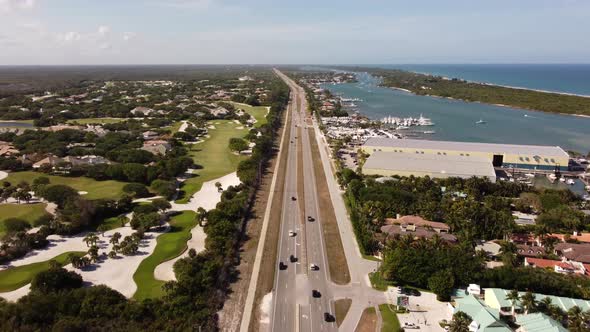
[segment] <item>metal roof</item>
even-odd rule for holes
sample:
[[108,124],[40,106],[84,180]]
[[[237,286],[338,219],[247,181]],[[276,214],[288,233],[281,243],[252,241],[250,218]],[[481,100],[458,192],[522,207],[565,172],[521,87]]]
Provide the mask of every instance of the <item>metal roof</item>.
[[448,141],[419,140],[413,139],[395,139],[379,137],[372,137],[367,139],[364,146],[369,147],[392,147],[414,149],[425,149],[470,152],[482,152],[498,154],[537,155],[543,156],[562,157],[569,158],[569,155],[561,148],[557,146],[518,145],[489,143],[460,142]]
[[490,161],[485,158],[442,155],[424,154],[405,153],[385,152],[378,151],[371,154],[363,166],[364,169],[373,169],[412,172],[424,172],[432,174],[443,174],[449,177],[460,177],[483,176],[491,177],[495,178],[495,171]]

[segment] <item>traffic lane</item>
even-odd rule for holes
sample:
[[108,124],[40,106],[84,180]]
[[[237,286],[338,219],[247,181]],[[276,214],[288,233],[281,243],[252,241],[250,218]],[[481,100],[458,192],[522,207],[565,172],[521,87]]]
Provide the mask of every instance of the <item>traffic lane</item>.
[[307,130],[303,130],[302,135],[305,150],[303,154],[304,166],[307,170],[305,182],[306,192],[306,211],[309,211],[309,215],[316,219],[313,223],[308,221],[307,231],[309,247],[308,254],[319,267],[319,271],[310,271],[310,279],[314,289],[318,290],[322,295],[320,298],[312,298],[311,308],[312,307],[311,315],[312,323],[314,330],[330,330],[335,329],[335,324],[325,321],[324,314],[329,313],[333,316],[333,311],[331,306],[328,283],[327,265],[327,261],[323,244],[321,225],[321,220],[319,217],[319,209],[317,197],[315,172],[313,167],[309,137]]
[[[295,286],[295,269],[291,268],[287,265],[287,270],[277,269],[277,273],[275,277],[275,298],[273,301],[273,312],[272,321],[273,330],[278,331],[284,331],[286,326],[290,330],[294,329],[294,303],[289,299],[293,298]],[[287,156],[286,175],[287,177],[284,188],[283,203],[279,240],[279,246],[278,261],[288,265],[288,261],[284,258],[293,250],[289,236],[289,219],[291,219],[293,214],[290,210],[290,198],[289,194],[292,192],[293,184],[292,176],[293,168],[293,153],[291,147],[288,145]],[[291,138],[294,136],[291,130]]]

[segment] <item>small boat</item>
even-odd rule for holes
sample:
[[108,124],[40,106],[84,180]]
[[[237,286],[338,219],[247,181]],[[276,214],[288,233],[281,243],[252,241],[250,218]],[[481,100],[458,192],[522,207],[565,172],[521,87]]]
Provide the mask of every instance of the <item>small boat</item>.
[[526,176],[524,177],[533,178],[535,177],[535,175],[531,173],[530,173],[523,174]]
[[548,177],[547,178],[552,182],[555,182],[553,181],[557,180],[557,176],[554,174],[550,174],[546,176]]
[[397,129],[400,130],[409,129],[409,127],[407,126],[398,126]]
[[564,178],[560,178],[559,181],[562,182],[566,182],[566,179]]
[[435,134],[435,131],[425,131],[422,133],[427,134]]
[[479,120],[475,123],[478,124],[484,124],[487,122],[482,119]]
[[568,185],[573,185],[575,184],[575,180],[573,179],[567,179],[566,182]]

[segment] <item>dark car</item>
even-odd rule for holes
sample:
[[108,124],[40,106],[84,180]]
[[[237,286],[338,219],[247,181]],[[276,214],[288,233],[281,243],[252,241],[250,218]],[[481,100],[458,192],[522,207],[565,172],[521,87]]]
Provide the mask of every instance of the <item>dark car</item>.
[[335,320],[334,316],[331,314],[327,312],[325,312],[324,315],[324,320],[327,322],[334,322]]
[[318,292],[320,291],[314,289],[313,291],[312,289],[312,297],[315,298],[320,298],[321,296],[321,292]]
[[295,263],[293,262],[297,262],[298,259],[293,255],[290,255],[289,260],[290,258],[290,262]]
[[312,216],[308,216],[307,219],[310,223],[311,222],[315,221],[315,220]]
[[292,201],[296,201],[297,200],[296,197],[292,196],[291,199]]
[[416,289],[412,288],[404,288],[403,291],[404,294],[412,296],[420,296],[421,294],[421,292]]
[[284,270],[287,269],[287,265],[281,261],[279,264],[279,268],[280,270]]

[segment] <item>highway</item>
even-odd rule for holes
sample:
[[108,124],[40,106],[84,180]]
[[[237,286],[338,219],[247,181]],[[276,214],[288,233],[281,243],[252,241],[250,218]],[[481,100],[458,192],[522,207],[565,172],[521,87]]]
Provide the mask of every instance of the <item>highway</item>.
[[[328,273],[328,262],[319,213],[316,185],[309,134],[307,130],[313,130],[310,119],[306,113],[307,107],[304,90],[282,73],[276,72],[291,88],[291,119],[287,123],[291,129],[287,154],[286,177],[281,215],[281,220],[271,319],[271,331],[337,331],[336,322],[326,322],[324,318],[325,313],[334,314],[331,292],[331,284]],[[300,145],[301,150],[303,173],[303,188],[304,197],[298,197],[298,149]],[[317,290],[321,296],[313,298],[311,290]],[[318,270],[310,270],[310,264],[318,265]],[[287,266],[284,270],[279,268],[280,261]],[[297,258],[296,262],[289,261],[291,254]],[[315,221],[308,221],[308,217],[312,217]],[[290,231],[295,232],[295,236],[291,236]]]

